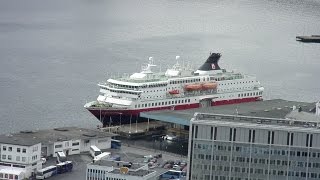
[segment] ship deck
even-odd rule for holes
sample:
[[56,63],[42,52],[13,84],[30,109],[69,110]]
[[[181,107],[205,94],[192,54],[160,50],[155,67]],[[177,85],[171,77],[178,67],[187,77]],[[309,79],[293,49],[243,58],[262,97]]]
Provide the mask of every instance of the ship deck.
[[184,110],[168,110],[148,112],[144,112],[140,114],[141,117],[166,122],[189,126],[191,118],[194,117],[195,112],[205,113],[209,113],[229,115],[237,115],[250,116],[261,117],[276,118],[280,118],[284,119],[288,113],[292,112],[292,107],[295,106],[298,108],[301,107],[303,111],[308,112],[315,108],[315,102],[307,102],[289,101],[281,99],[274,99],[270,100],[260,101],[235,104],[216,106],[207,107],[203,108],[199,108]]

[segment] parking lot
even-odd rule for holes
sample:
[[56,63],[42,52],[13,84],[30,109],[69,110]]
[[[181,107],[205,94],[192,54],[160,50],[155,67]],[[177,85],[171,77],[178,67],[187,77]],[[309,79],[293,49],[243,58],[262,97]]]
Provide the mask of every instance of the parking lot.
[[[140,163],[144,161],[144,156],[149,155],[153,156],[157,154],[162,153],[162,158],[157,159],[157,161],[154,166],[150,167],[158,173],[156,174],[161,174],[169,170],[157,166],[159,165],[163,165],[165,161],[173,160],[174,161],[178,160],[181,161],[186,161],[187,159],[178,155],[173,154],[169,153],[161,152],[150,149],[134,147],[130,147],[123,145],[120,150],[116,149],[108,149],[103,152],[111,152],[112,156],[115,155],[120,155],[122,161],[133,162],[138,162]],[[67,156],[68,160],[73,161],[73,171],[66,173],[57,175],[49,178],[51,180],[85,180],[86,170],[86,165],[92,161],[92,157],[88,154],[82,154],[78,155]],[[56,164],[56,158],[51,157],[47,161],[43,167],[45,167]]]

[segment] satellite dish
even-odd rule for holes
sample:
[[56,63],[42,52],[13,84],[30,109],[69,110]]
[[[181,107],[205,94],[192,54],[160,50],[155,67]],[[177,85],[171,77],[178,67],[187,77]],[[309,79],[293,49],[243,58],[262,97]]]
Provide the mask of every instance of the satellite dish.
[[120,173],[123,174],[127,174],[129,170],[127,167],[121,167],[120,169]]

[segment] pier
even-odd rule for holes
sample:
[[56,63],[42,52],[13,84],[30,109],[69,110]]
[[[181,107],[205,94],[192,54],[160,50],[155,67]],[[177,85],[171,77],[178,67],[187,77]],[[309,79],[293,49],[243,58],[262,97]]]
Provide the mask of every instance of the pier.
[[126,124],[122,124],[121,126],[117,126],[103,127],[99,129],[103,131],[115,133],[119,135],[124,138],[132,139],[145,137],[146,136],[155,135],[164,134],[164,132],[168,123],[161,122],[157,121],[147,121],[149,122],[145,122]]
[[288,113],[292,111],[293,107],[297,108],[301,107],[302,111],[306,111],[307,112],[315,110],[315,102],[313,103],[293,101],[289,101],[281,99],[274,99],[272,100],[259,101],[236,104],[206,107],[202,108],[197,108],[185,110],[167,110],[161,111],[147,112],[141,113],[141,117],[149,119],[181,125],[186,126],[190,126],[190,121],[194,116],[195,112],[204,113],[209,113],[229,115],[235,115],[254,116],[259,117],[280,118],[284,118]]
[[296,36],[296,40],[299,41],[303,42],[316,43],[320,43],[320,35],[313,35],[309,36]]

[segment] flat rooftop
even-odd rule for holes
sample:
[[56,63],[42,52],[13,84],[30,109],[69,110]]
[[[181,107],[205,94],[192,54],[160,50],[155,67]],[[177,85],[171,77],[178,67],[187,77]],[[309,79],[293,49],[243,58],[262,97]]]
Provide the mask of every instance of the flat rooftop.
[[90,129],[74,127],[66,127],[62,128],[59,128],[43,130],[35,131],[22,131],[18,133],[0,135],[0,143],[27,146],[31,146],[39,143],[46,144],[52,144],[59,141],[77,140],[81,139],[82,140],[86,140],[102,138],[116,136],[115,134],[106,132],[103,132],[96,129]]
[[[142,177],[148,175],[152,173],[155,173],[155,171],[145,170],[140,169],[136,171],[128,171],[128,173],[124,175],[137,176]],[[112,171],[108,173],[118,174],[122,174],[119,169],[115,169]]]
[[302,112],[312,112],[315,108],[315,102],[311,103],[307,102],[289,101],[281,99],[275,99],[271,100],[268,100],[251,102],[235,104],[228,105],[214,106],[202,108],[197,108],[185,110],[170,110],[147,112],[141,113],[140,117],[148,118],[161,121],[178,124],[189,126],[191,118],[193,118],[196,112],[201,113],[217,114],[234,115],[252,116],[257,117],[276,118],[285,119],[288,114],[292,111],[293,105],[297,108],[301,107]]
[[12,167],[4,166],[0,166],[0,173],[7,174],[20,175],[21,173],[25,173],[26,170],[22,168]]
[[[129,162],[120,161],[116,161],[105,159],[104,159],[97,161],[89,164],[91,165],[104,166],[109,167],[113,167],[114,169],[109,173],[118,174],[123,174],[120,172],[120,168],[126,166],[130,164]],[[147,164],[139,163],[131,163],[131,167],[127,169],[129,169],[128,173],[126,173],[126,175],[137,176],[143,177],[152,173],[155,173],[155,171],[140,169],[141,168],[145,166],[147,166]]]
[[[102,159],[102,160],[97,161],[93,163],[90,164],[92,165],[105,166],[109,167],[120,168],[124,166],[124,165],[128,165],[129,163],[130,162],[119,161],[115,161],[106,159]],[[136,170],[144,166],[146,166],[146,164],[134,163],[132,163],[130,168],[128,169],[135,170]]]

